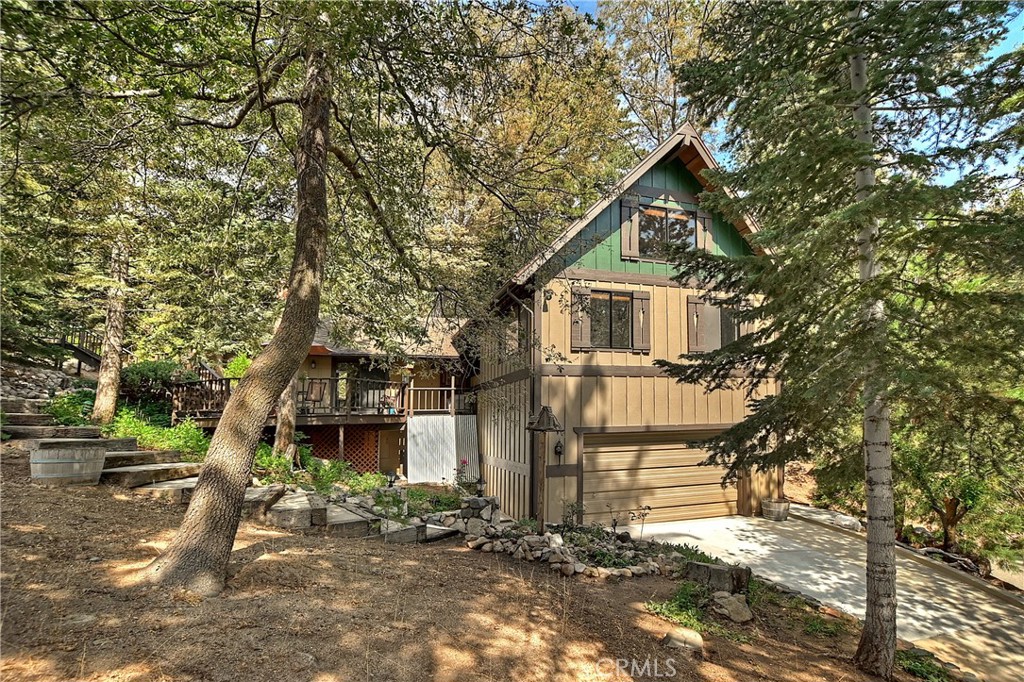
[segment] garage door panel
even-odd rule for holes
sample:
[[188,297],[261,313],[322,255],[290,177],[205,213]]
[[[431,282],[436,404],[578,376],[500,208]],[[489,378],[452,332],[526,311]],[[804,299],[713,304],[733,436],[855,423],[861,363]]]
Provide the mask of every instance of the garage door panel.
[[584,471],[604,471],[620,469],[649,468],[676,466],[698,466],[708,456],[706,451],[693,449],[666,449],[655,451],[625,451],[593,452],[587,448],[587,456],[584,461]]
[[604,492],[641,487],[652,488],[669,488],[698,485],[713,485],[720,486],[724,471],[716,467],[669,467],[657,469],[623,470],[594,473],[586,483],[586,490],[593,492]]
[[651,509],[647,522],[691,519],[735,514],[737,510],[737,490],[735,485],[720,486],[726,470],[722,467],[699,465],[707,456],[707,452],[689,447],[693,434],[661,432],[655,434],[602,434],[593,439],[588,433],[584,441],[584,455],[583,500],[586,520],[601,523],[608,523],[613,513],[622,522],[629,523],[629,513],[648,505]]

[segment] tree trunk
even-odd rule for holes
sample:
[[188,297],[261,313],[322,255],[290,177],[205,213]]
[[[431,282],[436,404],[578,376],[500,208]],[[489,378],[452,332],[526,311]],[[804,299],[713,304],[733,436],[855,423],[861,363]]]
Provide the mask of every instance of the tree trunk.
[[254,458],[269,413],[309,350],[318,320],[328,229],[326,179],[331,78],[325,52],[317,48],[307,51],[305,83],[300,98],[301,121],[296,155],[297,177],[297,214],[295,252],[288,283],[288,294],[280,323],[266,349],[256,357],[229,400],[216,429],[190,505],[178,533],[166,550],[147,567],[148,577],[153,582],[182,586],[199,594],[214,595],[222,590]]
[[295,442],[296,420],[296,398],[298,386],[298,376],[293,376],[278,399],[274,449],[275,454],[283,454],[288,452],[290,447]]
[[[866,612],[862,635],[853,661],[858,668],[884,679],[891,679],[895,663],[896,641],[896,620],[895,509],[892,476],[892,452],[890,434],[890,417],[886,383],[880,363],[872,358],[865,365],[863,438],[867,508]],[[872,112],[865,93],[867,85],[867,66],[864,54],[853,54],[850,59],[851,84],[858,101],[853,113],[857,128],[856,139],[865,145],[865,157],[856,174],[857,202],[864,202],[869,198],[875,183],[875,165],[873,159]],[[877,221],[873,217],[863,221],[857,240],[860,258],[860,280],[866,283],[878,276],[880,271],[876,250],[879,233]],[[886,315],[883,301],[876,299],[866,302],[864,315],[873,352],[883,352],[887,342]],[[856,25],[863,15],[859,5],[850,15]]]
[[128,254],[123,238],[118,236],[113,245],[110,260],[110,270],[111,284],[107,292],[106,314],[100,364],[97,380],[96,396],[92,414],[93,421],[99,424],[109,424],[115,417],[122,365],[122,352],[125,332],[126,314],[125,298],[128,273]]

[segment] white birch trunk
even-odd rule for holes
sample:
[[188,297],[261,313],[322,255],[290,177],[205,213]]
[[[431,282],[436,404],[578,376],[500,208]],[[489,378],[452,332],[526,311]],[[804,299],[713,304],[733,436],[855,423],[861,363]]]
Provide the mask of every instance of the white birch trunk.
[[[869,361],[865,367],[863,438],[867,508],[866,612],[863,632],[853,661],[860,669],[885,679],[892,678],[896,648],[896,585],[894,504],[889,411],[885,378],[877,361]],[[871,106],[866,98],[867,68],[865,55],[858,53],[850,57],[851,86],[858,99],[853,115],[857,126],[856,139],[869,149],[873,147]],[[857,238],[860,260],[860,281],[868,282],[878,276],[880,271],[876,250],[879,233],[877,220],[871,218],[862,225]],[[886,313],[882,300],[871,300],[864,309],[865,322],[872,331],[873,343],[883,349],[886,343]],[[869,198],[876,181],[873,155],[868,151],[856,175],[857,201],[862,202]],[[862,18],[862,9],[859,5],[850,15],[855,24]]]

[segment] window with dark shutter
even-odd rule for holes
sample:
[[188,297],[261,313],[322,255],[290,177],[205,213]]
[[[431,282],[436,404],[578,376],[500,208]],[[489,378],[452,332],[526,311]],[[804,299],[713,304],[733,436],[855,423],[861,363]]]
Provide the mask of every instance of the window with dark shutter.
[[702,298],[694,296],[687,296],[687,332],[688,352],[693,353],[706,352],[707,350],[705,304]]
[[571,349],[575,351],[596,350],[629,350],[646,351],[650,349],[650,294],[646,292],[615,291],[574,288],[571,316]]

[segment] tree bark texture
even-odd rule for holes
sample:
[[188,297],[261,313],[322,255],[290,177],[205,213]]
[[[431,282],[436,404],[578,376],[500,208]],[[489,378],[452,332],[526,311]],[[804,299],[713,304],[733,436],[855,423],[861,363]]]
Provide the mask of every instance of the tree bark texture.
[[[892,476],[892,451],[890,433],[890,415],[884,371],[875,359],[865,365],[863,436],[867,513],[866,610],[864,625],[853,663],[862,670],[885,679],[891,679],[895,662],[896,642],[896,611],[895,512]],[[873,156],[872,111],[867,99],[867,65],[865,56],[859,52],[850,57],[851,85],[857,99],[853,117],[857,126],[856,138],[867,150],[856,176],[857,202],[865,202],[870,196],[876,180]],[[877,220],[872,217],[861,225],[857,239],[860,258],[860,281],[866,283],[878,276],[880,269],[876,251],[879,233]],[[871,342],[884,349],[887,337],[884,302],[876,299],[866,302],[863,320],[871,332]],[[859,7],[850,13],[854,25],[861,20],[863,10]]]
[[295,253],[289,277],[288,294],[280,323],[266,349],[256,357],[228,401],[215,432],[192,499],[177,535],[166,549],[146,570],[151,581],[185,588],[204,595],[215,595],[222,590],[255,454],[269,413],[298,369],[311,344],[318,319],[328,232],[326,181],[331,79],[325,51],[309,48],[305,58],[305,80],[299,103],[301,118],[296,155],[297,177],[297,212]]
[[274,450],[275,454],[286,454],[295,441],[296,423],[296,401],[298,386],[298,378],[296,374],[289,382],[280,396],[277,405]]
[[122,354],[126,321],[126,306],[125,299],[129,265],[127,248],[122,238],[116,238],[111,253],[109,270],[111,281],[106,300],[106,313],[99,371],[98,371],[96,395],[92,416],[93,421],[99,424],[109,424],[115,417],[122,365]]

